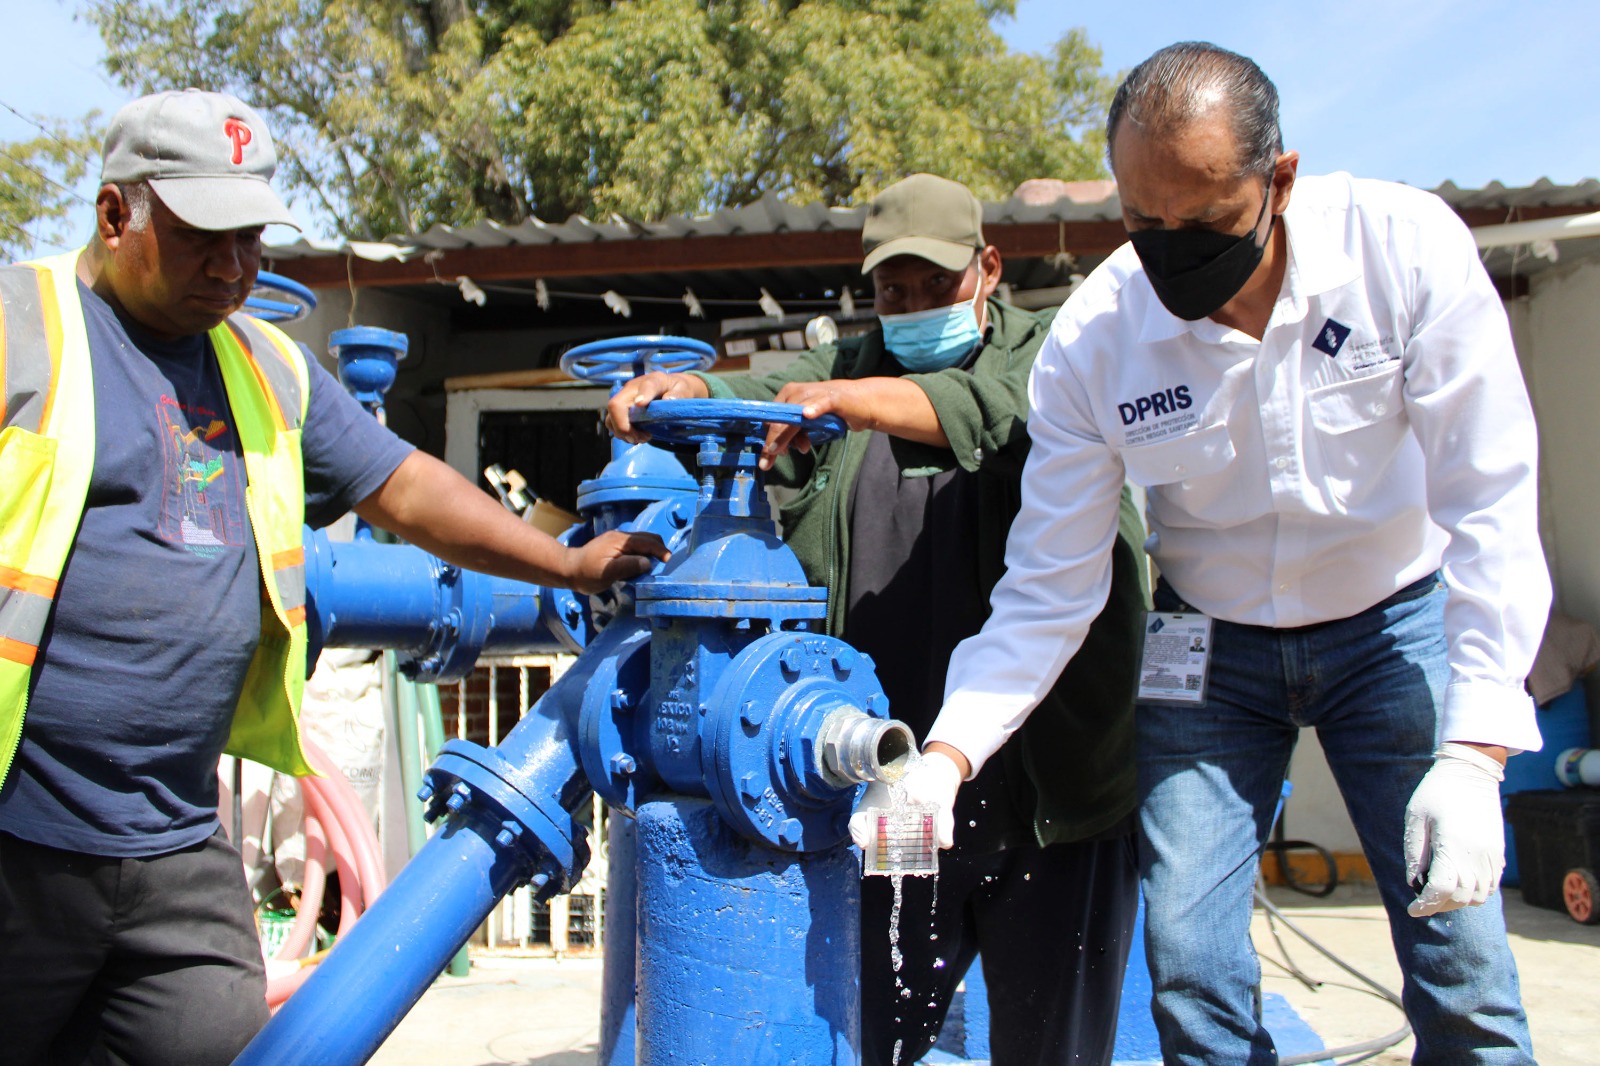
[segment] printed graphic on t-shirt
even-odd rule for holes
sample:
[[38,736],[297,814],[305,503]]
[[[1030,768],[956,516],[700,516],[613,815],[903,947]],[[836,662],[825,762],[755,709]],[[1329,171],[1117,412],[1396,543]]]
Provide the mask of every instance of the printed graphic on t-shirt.
[[218,412],[202,405],[184,405],[165,393],[159,401],[157,413],[166,445],[164,468],[166,476],[158,531],[167,542],[181,544],[195,555],[212,555],[224,548],[243,544],[244,525],[241,488],[236,463],[225,461],[232,455],[232,430]]

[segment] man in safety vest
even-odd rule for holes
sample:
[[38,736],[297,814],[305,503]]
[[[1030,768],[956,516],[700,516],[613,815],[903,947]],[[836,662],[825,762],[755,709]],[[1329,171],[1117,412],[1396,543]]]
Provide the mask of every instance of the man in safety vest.
[[225,749],[289,773],[308,773],[297,722],[307,656],[302,524],[323,524],[350,510],[457,564],[524,580],[594,591],[645,572],[666,550],[655,536],[610,533],[574,550],[524,524],[443,463],[406,445],[363,411],[316,361],[273,327],[238,314],[257,277],[264,225],[295,223],[268,183],[276,166],[272,139],[260,115],[233,97],[191,90],[139,98],[116,114],[106,139],[94,237],[83,251],[0,270],[0,376],[6,399],[0,446],[0,1061],[13,1062],[229,1063],[266,1019],[264,968],[239,858],[218,826],[216,760]]

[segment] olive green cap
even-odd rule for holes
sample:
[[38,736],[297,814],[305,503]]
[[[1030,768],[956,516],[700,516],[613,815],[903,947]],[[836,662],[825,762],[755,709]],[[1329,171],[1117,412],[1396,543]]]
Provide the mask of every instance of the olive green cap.
[[963,184],[934,175],[919,172],[884,189],[871,201],[862,230],[863,258],[862,273],[867,274],[881,262],[899,255],[916,255],[950,270],[963,270],[986,244],[982,231],[982,205]]

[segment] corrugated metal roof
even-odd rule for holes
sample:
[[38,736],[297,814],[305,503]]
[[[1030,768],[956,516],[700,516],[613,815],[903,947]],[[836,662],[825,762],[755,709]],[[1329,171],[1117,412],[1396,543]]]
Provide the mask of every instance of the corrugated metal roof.
[[[466,227],[437,225],[424,232],[374,241],[301,239],[289,244],[269,246],[266,254],[280,260],[350,255],[366,260],[408,260],[432,251],[621,240],[860,230],[865,207],[839,208],[815,204],[795,205],[770,194],[749,205],[722,209],[703,215],[676,215],[651,223],[616,215],[598,221],[575,215],[562,224],[533,219],[511,226],[487,221]],[[1026,183],[1007,201],[984,204],[984,221],[989,224],[1110,221],[1120,219],[1120,208],[1113,181],[1063,182],[1041,180]],[[1525,187],[1509,187],[1496,182],[1479,189],[1461,189],[1449,181],[1433,191],[1456,209],[1504,209],[1509,220],[1519,208],[1600,206],[1600,180],[1590,179],[1565,187],[1544,179]]]
[[1518,208],[1600,206],[1600,180],[1589,178],[1572,185],[1557,185],[1544,177],[1526,187],[1509,187],[1495,181],[1480,189],[1462,189],[1448,181],[1432,191],[1458,210],[1503,208],[1509,213]]

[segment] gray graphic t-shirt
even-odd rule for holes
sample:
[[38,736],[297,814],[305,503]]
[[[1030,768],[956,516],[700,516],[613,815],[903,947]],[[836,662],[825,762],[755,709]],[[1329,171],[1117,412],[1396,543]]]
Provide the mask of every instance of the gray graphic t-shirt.
[[[244,502],[246,468],[217,361],[204,334],[165,343],[147,335],[80,284],[93,366],[95,403],[95,460],[82,524],[66,564],[33,677],[21,744],[0,799],[0,830],[48,846],[109,856],[157,855],[201,841],[218,826],[216,766],[260,631],[262,576]],[[315,360],[310,360],[311,386],[303,435],[309,524],[330,522],[379,487],[412,449],[366,413]]]

